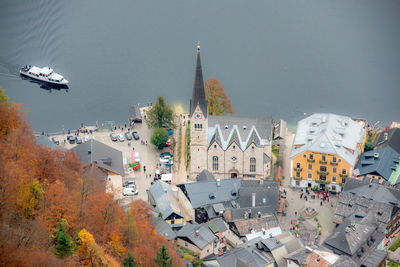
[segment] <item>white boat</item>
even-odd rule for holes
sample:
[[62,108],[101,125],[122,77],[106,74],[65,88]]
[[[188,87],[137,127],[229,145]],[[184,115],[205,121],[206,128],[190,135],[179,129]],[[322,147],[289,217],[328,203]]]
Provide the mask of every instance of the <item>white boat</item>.
[[68,80],[63,77],[63,76],[57,73],[52,69],[48,67],[39,68],[39,67],[28,65],[26,65],[20,69],[20,74],[24,76],[29,77],[36,80],[46,82],[52,84],[67,86],[68,84]]

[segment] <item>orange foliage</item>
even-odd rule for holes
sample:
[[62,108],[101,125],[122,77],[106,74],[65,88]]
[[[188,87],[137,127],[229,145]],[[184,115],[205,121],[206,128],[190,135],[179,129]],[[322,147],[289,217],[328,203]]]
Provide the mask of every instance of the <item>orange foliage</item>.
[[[93,165],[83,167],[80,161],[72,151],[53,150],[37,144],[31,128],[23,119],[24,112],[20,110],[18,105],[0,102],[0,264],[6,266],[77,266],[81,264],[91,264],[117,266],[125,258],[127,250],[132,254],[141,266],[153,266],[155,256],[161,245],[165,244],[173,260],[173,266],[182,266],[182,261],[176,251],[176,245],[158,234],[150,223],[152,216],[148,207],[143,201],[133,202],[129,214],[125,213],[113,199],[113,195],[105,193],[104,173]],[[61,260],[54,255],[54,229],[61,218],[66,219],[70,225],[67,230],[74,240],[80,240],[77,244],[77,253]]]
[[234,110],[232,106],[231,101],[225,93],[224,87],[220,84],[220,80],[214,78],[210,78],[204,83],[205,89],[206,98],[208,102],[208,115],[220,116],[225,115],[234,114]]

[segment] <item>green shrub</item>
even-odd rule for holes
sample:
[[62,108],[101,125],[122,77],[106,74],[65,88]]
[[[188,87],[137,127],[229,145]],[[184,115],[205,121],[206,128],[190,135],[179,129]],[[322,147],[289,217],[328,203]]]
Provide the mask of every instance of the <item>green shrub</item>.
[[394,252],[395,251],[400,247],[400,238],[398,238],[389,248],[389,250]]
[[392,267],[399,267],[399,264],[395,262],[389,261],[388,262],[387,266]]

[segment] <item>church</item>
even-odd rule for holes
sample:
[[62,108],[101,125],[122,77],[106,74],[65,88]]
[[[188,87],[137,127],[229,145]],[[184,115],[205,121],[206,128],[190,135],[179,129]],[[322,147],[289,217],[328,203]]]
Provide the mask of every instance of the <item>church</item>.
[[200,56],[200,46],[197,46],[197,57],[194,84],[190,106],[190,164],[189,175],[191,179],[195,179],[200,172],[206,170],[213,174],[217,179],[232,178],[258,179],[266,177],[270,175],[271,163],[271,152],[273,123],[271,118],[254,118],[231,116],[208,116],[208,103],[206,98]]

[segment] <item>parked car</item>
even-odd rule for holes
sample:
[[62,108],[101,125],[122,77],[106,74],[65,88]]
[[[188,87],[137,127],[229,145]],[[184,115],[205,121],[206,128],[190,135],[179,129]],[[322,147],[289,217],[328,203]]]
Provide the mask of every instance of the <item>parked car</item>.
[[125,187],[123,190],[123,196],[133,196],[138,194],[138,190],[134,188],[129,187]]
[[88,135],[86,135],[84,137],[84,141],[86,142],[90,140],[88,139],[90,139]]
[[54,144],[59,145],[59,139],[56,137],[52,137],[51,139]]
[[167,141],[165,147],[170,147],[171,145],[171,139],[167,139],[169,140]]
[[125,135],[126,139],[130,141],[131,139],[132,141],[132,136],[130,132],[125,132]]
[[170,159],[164,158],[160,158],[160,164],[164,164],[168,166],[172,166],[173,165],[173,161]]
[[163,152],[161,153],[160,154],[160,158],[172,158],[173,156],[174,155],[170,152]]
[[124,142],[125,140],[125,139],[122,133],[121,133],[117,135],[117,138],[120,142]]
[[131,187],[135,188],[136,186],[135,182],[133,181],[126,181],[125,183],[124,181],[123,187]]
[[110,139],[114,142],[118,141],[117,140],[117,135],[114,133],[110,133]]
[[139,140],[140,139],[138,134],[135,130],[132,134],[134,139],[137,140]]
[[76,136],[75,139],[75,140],[77,144],[81,144],[82,142],[82,138],[80,136]]
[[74,136],[67,136],[67,139],[70,144],[75,144],[75,140]]

